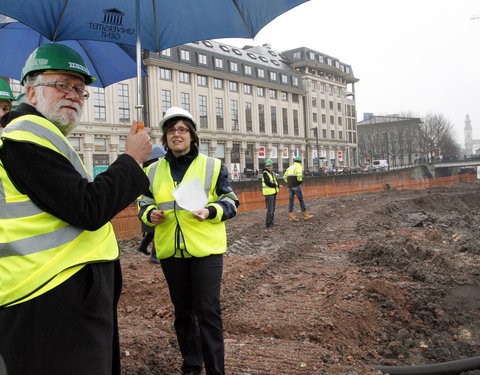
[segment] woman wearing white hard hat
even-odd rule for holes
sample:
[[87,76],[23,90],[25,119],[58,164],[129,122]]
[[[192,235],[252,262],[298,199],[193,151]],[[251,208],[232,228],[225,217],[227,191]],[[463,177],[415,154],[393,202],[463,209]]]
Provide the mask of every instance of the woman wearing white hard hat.
[[[188,111],[177,107],[171,107],[166,113],[165,118],[159,123],[163,131],[162,142],[167,152],[164,158],[146,168],[145,171],[150,180],[150,190],[139,199],[139,217],[146,225],[155,226],[154,240],[156,253],[168,284],[170,295],[175,311],[175,326],[179,347],[183,358],[182,375],[198,375],[205,366],[205,375],[224,375],[224,344],[220,300],[220,292],[223,267],[223,256],[227,247],[225,221],[235,216],[239,202],[228,181],[228,171],[220,160],[199,153],[199,140],[196,121]],[[173,191],[180,184],[194,184],[198,179],[201,185],[200,191],[192,191],[190,195],[205,194],[207,203],[202,207],[190,211],[181,207],[174,197]]]

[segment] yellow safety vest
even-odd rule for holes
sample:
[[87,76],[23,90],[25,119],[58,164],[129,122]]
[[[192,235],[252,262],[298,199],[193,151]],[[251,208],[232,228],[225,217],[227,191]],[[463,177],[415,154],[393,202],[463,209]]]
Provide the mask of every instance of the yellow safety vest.
[[[85,264],[118,259],[119,251],[112,225],[108,223],[95,231],[82,230],[44,211],[33,203],[28,196],[17,190],[0,161],[0,307],[6,307],[32,299],[56,287],[80,270]],[[27,115],[13,120],[4,130],[1,138],[36,144],[57,152],[67,158],[79,173],[85,178],[91,180],[79,156],[62,133],[49,121],[39,116]]]
[[276,184],[275,188],[270,187],[265,183],[265,179],[263,177],[263,172],[262,175],[262,191],[263,195],[272,195],[278,193],[279,190],[276,178],[274,173],[267,170],[263,171],[268,174],[269,178],[270,181]]
[[288,177],[295,177],[300,183],[303,179],[303,168],[301,164],[297,162],[295,162],[290,166],[288,167],[284,174],[284,178],[285,182],[288,182]]
[[[227,245],[225,222],[221,221],[223,210],[221,205],[214,203],[208,203],[207,206],[215,206],[217,213],[216,217],[200,222],[193,217],[192,213],[180,207],[174,199],[172,192],[176,187],[171,175],[169,163],[163,158],[149,166],[145,170],[150,180],[150,190],[155,199],[141,195],[139,206],[149,206],[145,211],[141,219],[148,225],[153,225],[146,220],[148,213],[154,209],[163,210],[166,216],[163,222],[155,226],[154,240],[157,258],[162,259],[173,257],[203,257],[213,254],[221,254],[226,251]],[[236,209],[234,201],[236,197],[233,192],[220,197],[216,194],[215,189],[221,167],[221,160],[199,154],[192,162],[182,179],[182,183],[187,183],[199,178],[209,202],[214,202],[220,199],[229,202]]]

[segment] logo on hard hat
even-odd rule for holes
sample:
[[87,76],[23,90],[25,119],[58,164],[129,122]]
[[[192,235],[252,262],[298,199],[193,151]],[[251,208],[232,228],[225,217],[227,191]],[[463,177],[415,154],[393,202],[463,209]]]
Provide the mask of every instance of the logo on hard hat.
[[7,96],[11,96],[11,94],[5,91],[0,91],[0,95]]
[[70,68],[74,68],[80,70],[84,72],[88,75],[90,75],[88,68],[80,64],[72,62],[68,62],[68,64]]

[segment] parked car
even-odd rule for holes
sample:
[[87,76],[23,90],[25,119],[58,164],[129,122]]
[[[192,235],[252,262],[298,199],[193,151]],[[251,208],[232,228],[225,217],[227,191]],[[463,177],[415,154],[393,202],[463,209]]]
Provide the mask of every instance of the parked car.
[[350,166],[344,166],[343,169],[343,174],[351,174],[352,172],[352,170]]
[[351,167],[351,173],[360,173],[361,171],[361,167],[357,165],[358,166],[355,166]]
[[337,169],[330,166],[331,167],[326,167],[327,169],[327,175],[336,175],[337,173]]
[[321,167],[319,173],[319,175],[324,176],[329,175],[329,168],[327,167]]
[[371,167],[370,163],[365,165],[361,166],[361,172],[365,173],[372,172],[374,170],[372,165]]

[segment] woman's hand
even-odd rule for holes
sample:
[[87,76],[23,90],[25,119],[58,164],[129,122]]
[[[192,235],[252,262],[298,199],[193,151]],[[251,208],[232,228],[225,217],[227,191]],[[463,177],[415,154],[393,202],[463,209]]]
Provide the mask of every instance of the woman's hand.
[[165,219],[165,215],[163,210],[152,210],[150,216],[150,221],[155,224],[159,224],[163,222]]
[[197,219],[199,222],[203,221],[207,219],[209,215],[209,210],[205,208],[197,210],[196,210],[192,212],[193,217]]

